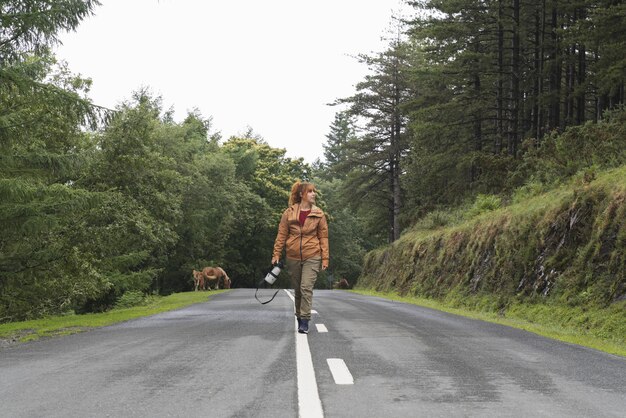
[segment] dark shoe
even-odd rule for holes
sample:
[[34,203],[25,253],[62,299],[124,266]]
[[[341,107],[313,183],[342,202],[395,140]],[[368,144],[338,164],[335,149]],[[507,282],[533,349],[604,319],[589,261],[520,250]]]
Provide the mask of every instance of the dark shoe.
[[301,319],[301,321],[298,330],[299,333],[308,334],[309,326],[309,320],[307,319]]

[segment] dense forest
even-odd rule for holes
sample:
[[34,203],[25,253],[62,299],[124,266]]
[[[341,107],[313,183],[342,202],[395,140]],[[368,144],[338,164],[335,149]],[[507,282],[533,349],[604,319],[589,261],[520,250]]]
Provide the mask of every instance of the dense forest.
[[554,188],[578,173],[590,173],[626,164],[624,93],[626,70],[626,5],[621,1],[426,0],[409,2],[415,13],[397,19],[386,50],[357,58],[369,71],[351,96],[336,99],[337,113],[326,138],[324,159],[311,165],[285,156],[285,150],[273,148],[251,130],[241,137],[221,138],[209,118],[194,110],[179,122],[147,88],[129,93],[130,97],[115,109],[104,109],[87,98],[91,80],[73,74],[52,52],[61,31],[78,29],[82,19],[97,12],[98,0],[0,0],[0,323],[69,312],[91,312],[109,309],[125,294],[165,294],[192,289],[191,270],[208,265],[223,265],[236,287],[253,287],[268,266],[278,220],[287,203],[289,186],[298,179],[315,181],[321,193],[320,201],[330,220],[331,269],[318,280],[318,287],[329,287],[330,281],[345,277],[352,286],[360,279],[365,253],[395,241],[417,225],[446,223],[451,214],[468,213],[487,206],[495,207]]

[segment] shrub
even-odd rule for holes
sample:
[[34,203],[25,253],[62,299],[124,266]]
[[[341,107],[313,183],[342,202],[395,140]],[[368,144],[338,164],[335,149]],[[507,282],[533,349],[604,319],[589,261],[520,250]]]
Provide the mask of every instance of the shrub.
[[523,179],[527,182],[538,182],[549,186],[561,183],[567,179],[587,169],[592,170],[614,168],[626,163],[626,111],[624,107],[605,113],[602,123],[595,123],[589,122],[583,125],[569,127],[563,133],[555,132],[550,133],[540,140],[527,140],[524,144],[525,151],[523,160],[512,177]]
[[449,211],[435,210],[428,213],[421,219],[415,224],[414,229],[421,229],[430,230],[435,229],[449,225],[454,222],[454,214]]
[[128,308],[145,304],[146,299],[143,293],[138,291],[127,291],[119,298],[115,305],[115,308]]
[[502,203],[501,198],[494,195],[490,195],[478,194],[474,203],[467,213],[468,219],[500,208]]

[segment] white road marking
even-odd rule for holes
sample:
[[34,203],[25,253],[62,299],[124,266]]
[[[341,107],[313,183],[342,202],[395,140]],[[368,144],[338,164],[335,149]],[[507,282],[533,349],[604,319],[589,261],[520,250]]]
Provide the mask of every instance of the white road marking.
[[[324,416],[321,402],[318,391],[312,359],[308,342],[307,334],[301,334],[296,332],[296,348],[297,370],[298,400],[299,418],[323,418]],[[293,294],[285,290],[291,299],[294,300]],[[297,318],[294,321],[297,331]]]
[[318,332],[323,333],[328,332],[328,331],[327,327],[323,324],[315,324]]
[[312,309],[311,312],[311,314],[318,314],[318,312],[317,311]]
[[304,418],[312,417],[319,418],[324,417],[323,413],[321,401],[319,397],[317,385],[312,360],[308,343],[307,335],[298,333],[296,337],[297,370],[298,392],[299,417]]
[[345,385],[349,385],[354,384],[354,380],[344,361],[342,359],[334,358],[328,358],[327,362],[336,384]]

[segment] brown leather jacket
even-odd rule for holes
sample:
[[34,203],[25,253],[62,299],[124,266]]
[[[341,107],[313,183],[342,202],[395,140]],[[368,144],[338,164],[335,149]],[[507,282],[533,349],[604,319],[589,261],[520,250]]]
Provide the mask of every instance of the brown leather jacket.
[[286,245],[286,258],[305,260],[318,257],[322,259],[322,264],[328,267],[329,257],[328,232],[328,226],[326,218],[322,210],[318,206],[313,206],[302,228],[299,222],[300,204],[294,204],[285,210],[281,218],[273,251],[273,258],[280,258],[283,249]]

